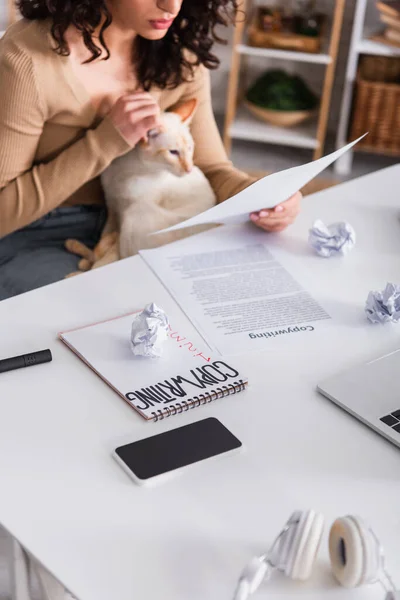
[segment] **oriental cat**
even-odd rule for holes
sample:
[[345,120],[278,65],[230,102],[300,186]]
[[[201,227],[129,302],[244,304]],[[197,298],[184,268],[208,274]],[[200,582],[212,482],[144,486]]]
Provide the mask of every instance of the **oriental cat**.
[[189,228],[177,231],[154,235],[149,234],[173,225],[210,208],[216,204],[216,197],[207,179],[200,169],[193,165],[194,142],[188,127],[198,103],[194,98],[160,115],[160,127],[148,132],[146,140],[142,140],[137,146],[126,154],[114,160],[101,176],[101,180],[109,213],[112,217],[106,225],[103,236],[96,248],[92,251],[76,240],[67,240],[66,245],[68,250],[83,257],[79,265],[80,270],[86,270],[136,254],[140,249],[153,248],[179,239],[206,228]]

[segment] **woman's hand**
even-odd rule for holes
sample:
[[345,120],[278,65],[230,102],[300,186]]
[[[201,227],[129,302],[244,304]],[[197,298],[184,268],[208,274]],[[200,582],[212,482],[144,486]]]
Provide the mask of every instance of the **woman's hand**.
[[110,111],[108,116],[115,126],[133,148],[142,138],[146,138],[147,132],[151,129],[159,126],[159,118],[160,110],[158,105],[154,99],[149,93],[143,92],[128,94],[119,98]]
[[251,213],[250,218],[254,224],[268,232],[279,232],[284,230],[289,225],[294,222],[300,210],[300,204],[302,197],[301,192],[296,192],[291,198],[272,209],[264,209],[256,213]]

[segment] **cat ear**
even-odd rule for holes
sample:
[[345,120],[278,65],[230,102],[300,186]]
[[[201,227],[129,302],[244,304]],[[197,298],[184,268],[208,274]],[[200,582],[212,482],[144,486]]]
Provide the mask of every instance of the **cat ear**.
[[169,112],[172,112],[176,114],[181,118],[182,122],[186,124],[190,123],[198,104],[197,98],[193,98],[188,100],[169,109]]

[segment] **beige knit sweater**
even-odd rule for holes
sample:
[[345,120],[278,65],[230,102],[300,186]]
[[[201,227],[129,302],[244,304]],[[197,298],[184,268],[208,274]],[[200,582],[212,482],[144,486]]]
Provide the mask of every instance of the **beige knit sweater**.
[[[130,150],[128,143],[107,117],[103,119],[97,115],[86,90],[74,74],[69,57],[63,57],[53,51],[54,43],[50,34],[50,23],[46,21],[31,21],[21,20],[9,28],[0,43],[0,237],[27,225],[61,205],[104,203],[99,176],[112,160]],[[163,111],[181,101],[194,97],[198,98],[199,104],[190,128],[195,142],[195,164],[204,171],[220,202],[247,186],[255,180],[235,169],[227,158],[212,114],[209,73],[204,67],[197,67],[193,80],[173,90],[160,90],[156,88],[151,91]]]

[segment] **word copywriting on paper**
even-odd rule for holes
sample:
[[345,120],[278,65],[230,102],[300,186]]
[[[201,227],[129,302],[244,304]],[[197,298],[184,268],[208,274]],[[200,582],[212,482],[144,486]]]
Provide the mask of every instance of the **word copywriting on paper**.
[[213,349],[224,355],[235,354],[267,347],[279,339],[288,340],[310,335],[331,317],[319,303],[296,279],[265,244],[265,234],[245,225],[218,228],[161,248],[140,252],[143,258],[161,280],[198,330]]

